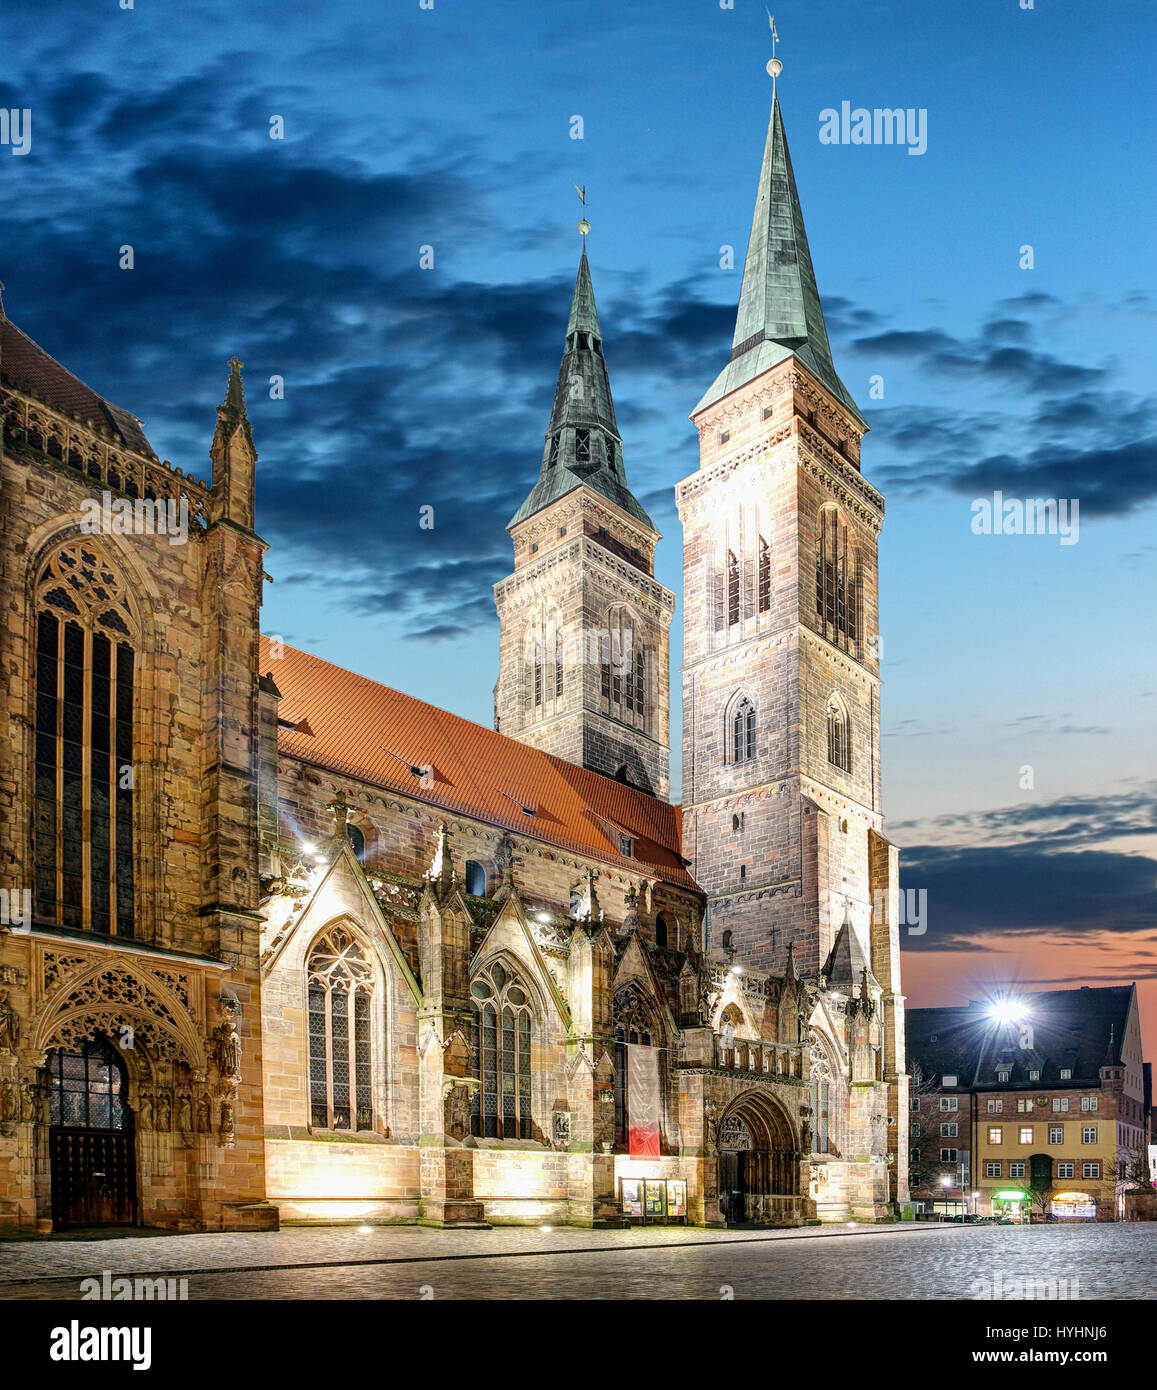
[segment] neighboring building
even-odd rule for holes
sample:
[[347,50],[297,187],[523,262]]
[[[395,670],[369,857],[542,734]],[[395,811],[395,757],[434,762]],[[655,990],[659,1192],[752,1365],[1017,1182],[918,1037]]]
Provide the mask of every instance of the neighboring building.
[[[909,1053],[912,1069],[912,1145],[921,1156],[911,1160],[912,1199],[927,1212],[962,1211],[1024,1219],[1116,1220],[1124,1214],[1124,1197],[1146,1162],[1145,1074],[1135,985],[1023,994],[1013,1017],[994,1018],[990,1004],[975,1001],[966,1007],[911,1009],[907,1015]],[[930,1136],[947,1106],[957,1115],[959,1162],[955,1180]]]
[[[510,524],[515,571],[494,588],[502,635],[492,731],[258,634],[266,548],[255,532],[255,451],[236,360],[212,440],[210,485],[156,459],[139,421],[97,396],[0,315],[3,439],[0,649],[11,735],[0,748],[0,867],[10,892],[31,884],[33,916],[0,936],[0,1224],[142,1222],[217,1230],[295,1220],[618,1223],[626,1219],[764,1223],[885,1218],[907,1201],[907,1099],[897,917],[897,852],[882,835],[875,549],[884,504],[858,468],[864,422],[833,368],[778,100],[773,101],[730,363],[695,411],[702,467],[677,487],[685,534],[684,810],[669,804],[668,630],[676,597],[654,579],[655,527],[629,489],[584,244],[537,484]],[[85,507],[105,494],[121,508],[148,500],[188,505],[187,544],[134,527],[84,530]]]

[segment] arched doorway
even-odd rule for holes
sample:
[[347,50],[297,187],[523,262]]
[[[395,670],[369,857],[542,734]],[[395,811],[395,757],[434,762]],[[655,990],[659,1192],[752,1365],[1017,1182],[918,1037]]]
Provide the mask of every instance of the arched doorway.
[[128,1082],[124,1064],[114,1048],[101,1037],[84,1040],[75,1050],[55,1049],[48,1057],[52,1214],[55,1227],[135,1223],[137,1208],[133,1122],[128,1103]]
[[720,1207],[727,1225],[766,1224],[791,1220],[797,1213],[799,1193],[799,1155],[790,1120],[774,1100],[755,1091],[740,1096],[725,1112],[719,1124],[717,1140]]

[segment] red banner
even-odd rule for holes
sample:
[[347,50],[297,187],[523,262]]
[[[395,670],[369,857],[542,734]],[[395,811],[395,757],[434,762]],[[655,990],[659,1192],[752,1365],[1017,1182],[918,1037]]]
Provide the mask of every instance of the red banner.
[[629,1153],[632,1158],[656,1158],[660,1156],[660,1117],[661,1109],[658,1048],[630,1043],[628,1047],[627,1070],[627,1102],[629,1133]]

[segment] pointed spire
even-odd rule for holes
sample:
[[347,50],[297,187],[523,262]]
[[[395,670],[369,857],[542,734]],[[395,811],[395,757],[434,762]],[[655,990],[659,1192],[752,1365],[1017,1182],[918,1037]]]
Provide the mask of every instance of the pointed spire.
[[[833,363],[787,141],[778,93],[773,96],[729,364],[696,407],[695,414],[751,381],[792,354],[861,422],[865,423],[850,393],[840,380]],[[783,66],[775,58],[767,67],[774,80]]]
[[212,462],[212,516],[214,520],[224,517],[248,529],[252,529],[254,518],[254,489],[256,453],[246,407],[241,372],[242,363],[235,356],[229,363],[230,370],[224,402],[216,408],[217,421],[210,451]]
[[585,236],[567,326],[567,333],[546,438],[539,481],[508,525],[509,529],[584,484],[654,531],[653,522],[628,488],[623,462],[622,439],[618,432],[586,248]]
[[1115,1024],[1111,1024],[1110,1037],[1107,1051],[1104,1059],[1102,1063],[1102,1067],[1114,1067],[1119,1065],[1119,1059],[1115,1039]]
[[229,362],[230,372],[226,395],[223,407],[227,413],[235,418],[246,417],[246,407],[241,373],[242,363],[234,356]]

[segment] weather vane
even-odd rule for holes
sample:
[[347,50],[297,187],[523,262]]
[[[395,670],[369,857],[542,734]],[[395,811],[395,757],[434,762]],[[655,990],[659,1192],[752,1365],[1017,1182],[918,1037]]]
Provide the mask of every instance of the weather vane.
[[776,92],[776,80],[783,70],[783,64],[775,55],[775,47],[778,40],[778,35],[775,24],[774,16],[772,16],[770,11],[765,5],[768,15],[772,38],[773,55],[767,65],[767,70],[773,81],[773,100]]
[[583,237],[585,246],[585,238],[590,230],[590,225],[585,215],[585,210],[588,205],[586,187],[584,184],[581,188],[576,184],[572,184],[576,192],[584,209],[584,215],[578,224],[578,229]]

